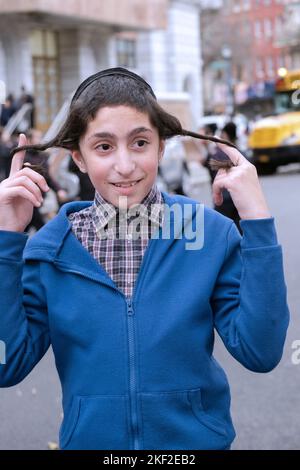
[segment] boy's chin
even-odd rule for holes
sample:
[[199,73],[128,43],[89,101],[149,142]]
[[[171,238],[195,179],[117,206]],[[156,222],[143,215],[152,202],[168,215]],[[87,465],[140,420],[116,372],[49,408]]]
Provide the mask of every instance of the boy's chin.
[[141,203],[145,196],[140,196],[140,197],[136,195],[136,196],[129,197],[131,196],[119,196],[115,202],[115,204],[113,204],[121,210],[125,210],[129,209],[133,206],[137,205]]

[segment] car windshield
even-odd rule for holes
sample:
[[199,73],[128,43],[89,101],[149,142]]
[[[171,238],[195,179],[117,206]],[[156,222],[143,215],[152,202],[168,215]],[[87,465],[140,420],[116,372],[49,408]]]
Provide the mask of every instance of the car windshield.
[[276,94],[275,99],[275,108],[276,114],[281,114],[285,112],[292,111],[300,111],[300,89],[299,89],[287,92],[281,92]]

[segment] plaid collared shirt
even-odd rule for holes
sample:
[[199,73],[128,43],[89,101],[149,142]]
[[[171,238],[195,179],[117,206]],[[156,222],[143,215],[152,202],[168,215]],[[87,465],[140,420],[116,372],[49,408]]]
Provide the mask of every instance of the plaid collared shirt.
[[94,202],[90,207],[68,215],[68,217],[72,225],[72,231],[81,243],[102,266],[120,290],[128,297],[132,297],[135,281],[149,240],[154,233],[163,223],[163,196],[154,184],[151,190],[141,203],[127,210],[121,210],[109,203],[96,191]]

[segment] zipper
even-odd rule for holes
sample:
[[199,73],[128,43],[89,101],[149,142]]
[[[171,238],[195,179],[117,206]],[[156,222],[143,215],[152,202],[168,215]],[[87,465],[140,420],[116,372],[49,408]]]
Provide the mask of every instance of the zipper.
[[[65,272],[76,274],[88,279],[108,285],[119,293],[125,300],[127,308],[127,326],[128,338],[129,360],[129,388],[130,408],[131,424],[133,439],[133,447],[135,451],[140,449],[139,439],[138,436],[139,432],[138,427],[137,404],[137,389],[136,370],[135,347],[134,320],[134,314],[132,298],[127,298],[121,290],[107,280],[104,279],[100,281],[96,276],[88,275],[75,269],[68,268],[57,262],[54,264],[60,269]],[[134,295],[135,287],[133,293]]]
[[142,449],[139,437],[138,414],[137,397],[137,387],[135,343],[135,338],[134,323],[135,313],[133,307],[133,300],[136,296],[141,283],[141,278],[144,271],[147,260],[149,258],[154,239],[150,239],[146,250],[144,254],[140,268],[133,288],[132,297],[126,298],[121,290],[120,292],[125,299],[127,304],[127,319],[128,335],[129,357],[129,377],[130,399],[131,423],[133,438],[133,446],[134,450],[138,450]]
[[127,298],[121,290],[116,286],[107,274],[107,280],[103,279],[100,281],[98,277],[86,274],[75,269],[68,268],[57,261],[53,263],[63,271],[79,275],[83,277],[109,286],[120,294],[125,301],[127,306],[127,321],[128,337],[129,359],[129,387],[130,407],[131,425],[133,436],[133,446],[134,450],[139,450],[141,447],[139,437],[138,415],[137,396],[137,387],[136,364],[135,343],[134,320],[133,298],[134,298],[138,290],[142,273],[152,247],[154,239],[150,239],[142,261],[138,275],[133,290],[132,297]]
[[134,312],[132,302],[132,298],[126,300],[127,304],[127,317],[128,335],[129,357],[129,380],[130,398],[131,420],[131,424],[133,436],[133,450],[140,450],[139,440],[139,436],[137,410],[137,387],[136,372],[135,349],[134,320]]

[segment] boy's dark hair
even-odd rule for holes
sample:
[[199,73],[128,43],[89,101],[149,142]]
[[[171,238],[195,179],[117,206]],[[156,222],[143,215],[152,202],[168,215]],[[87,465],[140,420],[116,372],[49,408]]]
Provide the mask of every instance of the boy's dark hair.
[[[139,76],[123,68],[114,68],[105,70],[93,75],[87,79],[79,86],[74,95],[70,106],[68,115],[65,122],[55,137],[46,143],[35,145],[30,145],[14,148],[11,153],[12,157],[17,151],[24,150],[45,150],[51,147],[61,147],[70,150],[79,150],[79,142],[80,138],[85,132],[90,121],[94,119],[99,109],[103,107],[124,105],[132,107],[141,112],[148,114],[150,120],[152,124],[157,130],[161,139],[167,139],[177,135],[189,136],[216,142],[222,142],[233,147],[231,143],[211,136],[207,136],[188,131],[182,128],[180,121],[174,116],[165,111],[158,103],[154,93],[150,85]],[[228,158],[227,167],[232,166],[231,162]]]

